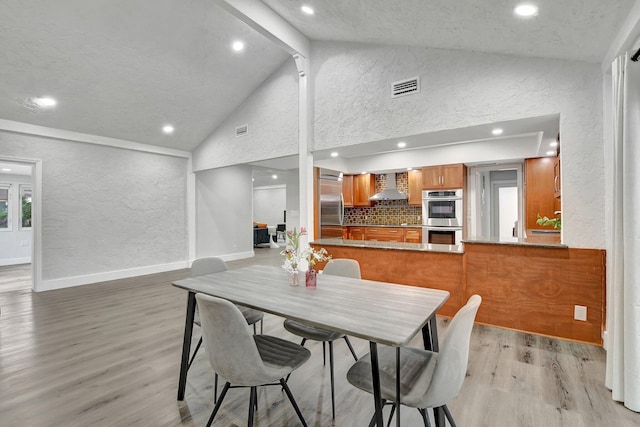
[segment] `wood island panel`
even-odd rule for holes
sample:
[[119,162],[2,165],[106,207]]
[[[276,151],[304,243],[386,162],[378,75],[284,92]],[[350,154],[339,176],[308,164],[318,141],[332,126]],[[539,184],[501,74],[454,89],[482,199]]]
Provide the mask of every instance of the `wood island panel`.
[[[451,297],[437,313],[447,316],[453,316],[466,300],[461,290],[463,289],[462,260],[463,254],[456,254],[436,252],[394,250],[340,246],[334,246],[322,245],[333,258],[348,258],[357,260],[360,264],[363,279],[403,284],[449,291]],[[322,269],[324,265],[318,265],[318,269]],[[321,246],[311,244],[317,248]]]

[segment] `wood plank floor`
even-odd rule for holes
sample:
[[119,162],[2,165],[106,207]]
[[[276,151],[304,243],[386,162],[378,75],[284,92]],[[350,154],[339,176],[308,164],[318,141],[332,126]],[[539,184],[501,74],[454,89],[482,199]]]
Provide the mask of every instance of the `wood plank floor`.
[[[40,293],[30,292],[29,265],[0,268],[0,426],[204,426],[212,409],[213,375],[204,352],[199,353],[189,374],[185,402],[176,401],[177,383],[186,299],[186,293],[169,285],[174,280],[188,276],[185,270]],[[460,394],[449,406],[459,426],[639,426],[640,416],[612,400],[604,385],[605,355],[601,348],[477,325],[473,331],[467,378]],[[310,343],[312,358],[291,376],[290,386],[310,426],[366,426],[374,408],[371,396],[350,386],[344,377],[353,360],[343,342],[335,344],[337,405],[335,422],[331,418],[331,401],[328,366],[322,367],[322,344]],[[279,387],[260,388],[256,426],[298,426],[298,420]],[[228,393],[215,426],[245,426],[248,407],[248,389],[234,389]],[[256,248],[256,258],[231,262],[230,268],[253,264],[280,265],[279,249]],[[281,317],[266,315],[263,332],[298,341],[283,329]],[[420,426],[421,422],[417,411],[403,408],[402,426]],[[356,351],[360,356],[368,352],[368,342],[352,338]],[[442,334],[447,328],[447,319],[438,319]]]

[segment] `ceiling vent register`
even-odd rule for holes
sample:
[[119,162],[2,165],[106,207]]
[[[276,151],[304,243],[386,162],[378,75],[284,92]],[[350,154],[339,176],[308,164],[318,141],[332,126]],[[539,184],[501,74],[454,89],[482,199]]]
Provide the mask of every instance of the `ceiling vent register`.
[[403,80],[392,83],[392,93],[391,97],[395,98],[412,94],[420,92],[420,82],[419,77],[415,77]]
[[245,125],[237,126],[235,129],[235,136],[237,137],[246,136],[248,133],[248,124],[243,124]]

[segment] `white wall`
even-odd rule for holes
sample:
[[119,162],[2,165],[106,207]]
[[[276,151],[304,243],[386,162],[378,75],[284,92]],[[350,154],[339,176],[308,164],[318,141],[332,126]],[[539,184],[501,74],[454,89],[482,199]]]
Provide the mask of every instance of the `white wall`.
[[253,195],[251,167],[247,165],[235,166],[203,171],[196,173],[196,257],[219,256],[226,260],[245,258],[253,255],[252,204]]
[[[10,197],[11,223],[11,229],[6,231],[0,231],[0,266],[7,265],[30,263],[31,259],[32,233],[31,229],[21,229],[20,213],[21,209],[20,185],[29,185],[33,188],[31,184],[31,177],[26,175],[0,174],[0,184],[11,184]],[[27,242],[29,245],[22,245],[22,242]]]
[[277,186],[257,187],[253,189],[253,221],[257,222],[266,223],[270,226],[275,226],[284,223],[284,210],[286,210],[286,197],[287,189],[285,185]]
[[[290,58],[254,92],[206,139],[193,152],[194,171],[198,171],[261,160],[298,154],[298,73],[293,59]],[[245,124],[249,125],[249,135],[235,138],[235,127]]]
[[[604,248],[604,205],[601,71],[599,65],[580,62],[520,57],[504,55],[413,47],[317,42],[312,45],[312,73],[315,96],[314,149],[326,149],[421,133],[560,113],[563,199],[563,239],[570,247]],[[421,77],[421,92],[414,95],[390,99],[391,82],[417,75]]]
[[188,266],[187,202],[187,158],[171,156],[44,137],[0,131],[0,154],[7,157],[42,160],[42,290],[104,280],[106,273],[122,277],[184,267]]
[[294,227],[299,230],[301,225],[308,229],[308,224],[301,224],[299,207],[300,205],[300,198],[299,189],[300,187],[298,170],[292,170],[287,175],[287,180],[286,207],[287,213],[286,230],[293,230]]

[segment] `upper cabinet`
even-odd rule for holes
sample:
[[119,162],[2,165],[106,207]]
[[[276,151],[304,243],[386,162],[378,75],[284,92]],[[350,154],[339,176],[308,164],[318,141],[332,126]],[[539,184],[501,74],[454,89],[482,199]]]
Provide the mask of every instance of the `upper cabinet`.
[[409,205],[413,205],[422,206],[422,194],[423,184],[422,171],[418,169],[408,171],[408,201]]
[[375,194],[375,176],[372,174],[361,174],[353,176],[353,206],[371,206],[371,201],[370,203],[369,198]]
[[344,203],[344,207],[354,207],[353,200],[353,175],[344,175],[342,183],[342,191]]
[[554,213],[557,207],[554,195],[554,183],[555,177],[554,173],[555,165],[554,158],[548,157],[526,159],[524,168],[525,182],[525,223],[527,229],[548,229],[548,226],[539,225],[536,223],[538,214],[551,218],[555,217]]
[[422,170],[423,189],[429,190],[434,189],[455,189],[464,187],[464,164],[452,164],[450,165],[445,165],[425,167]]

